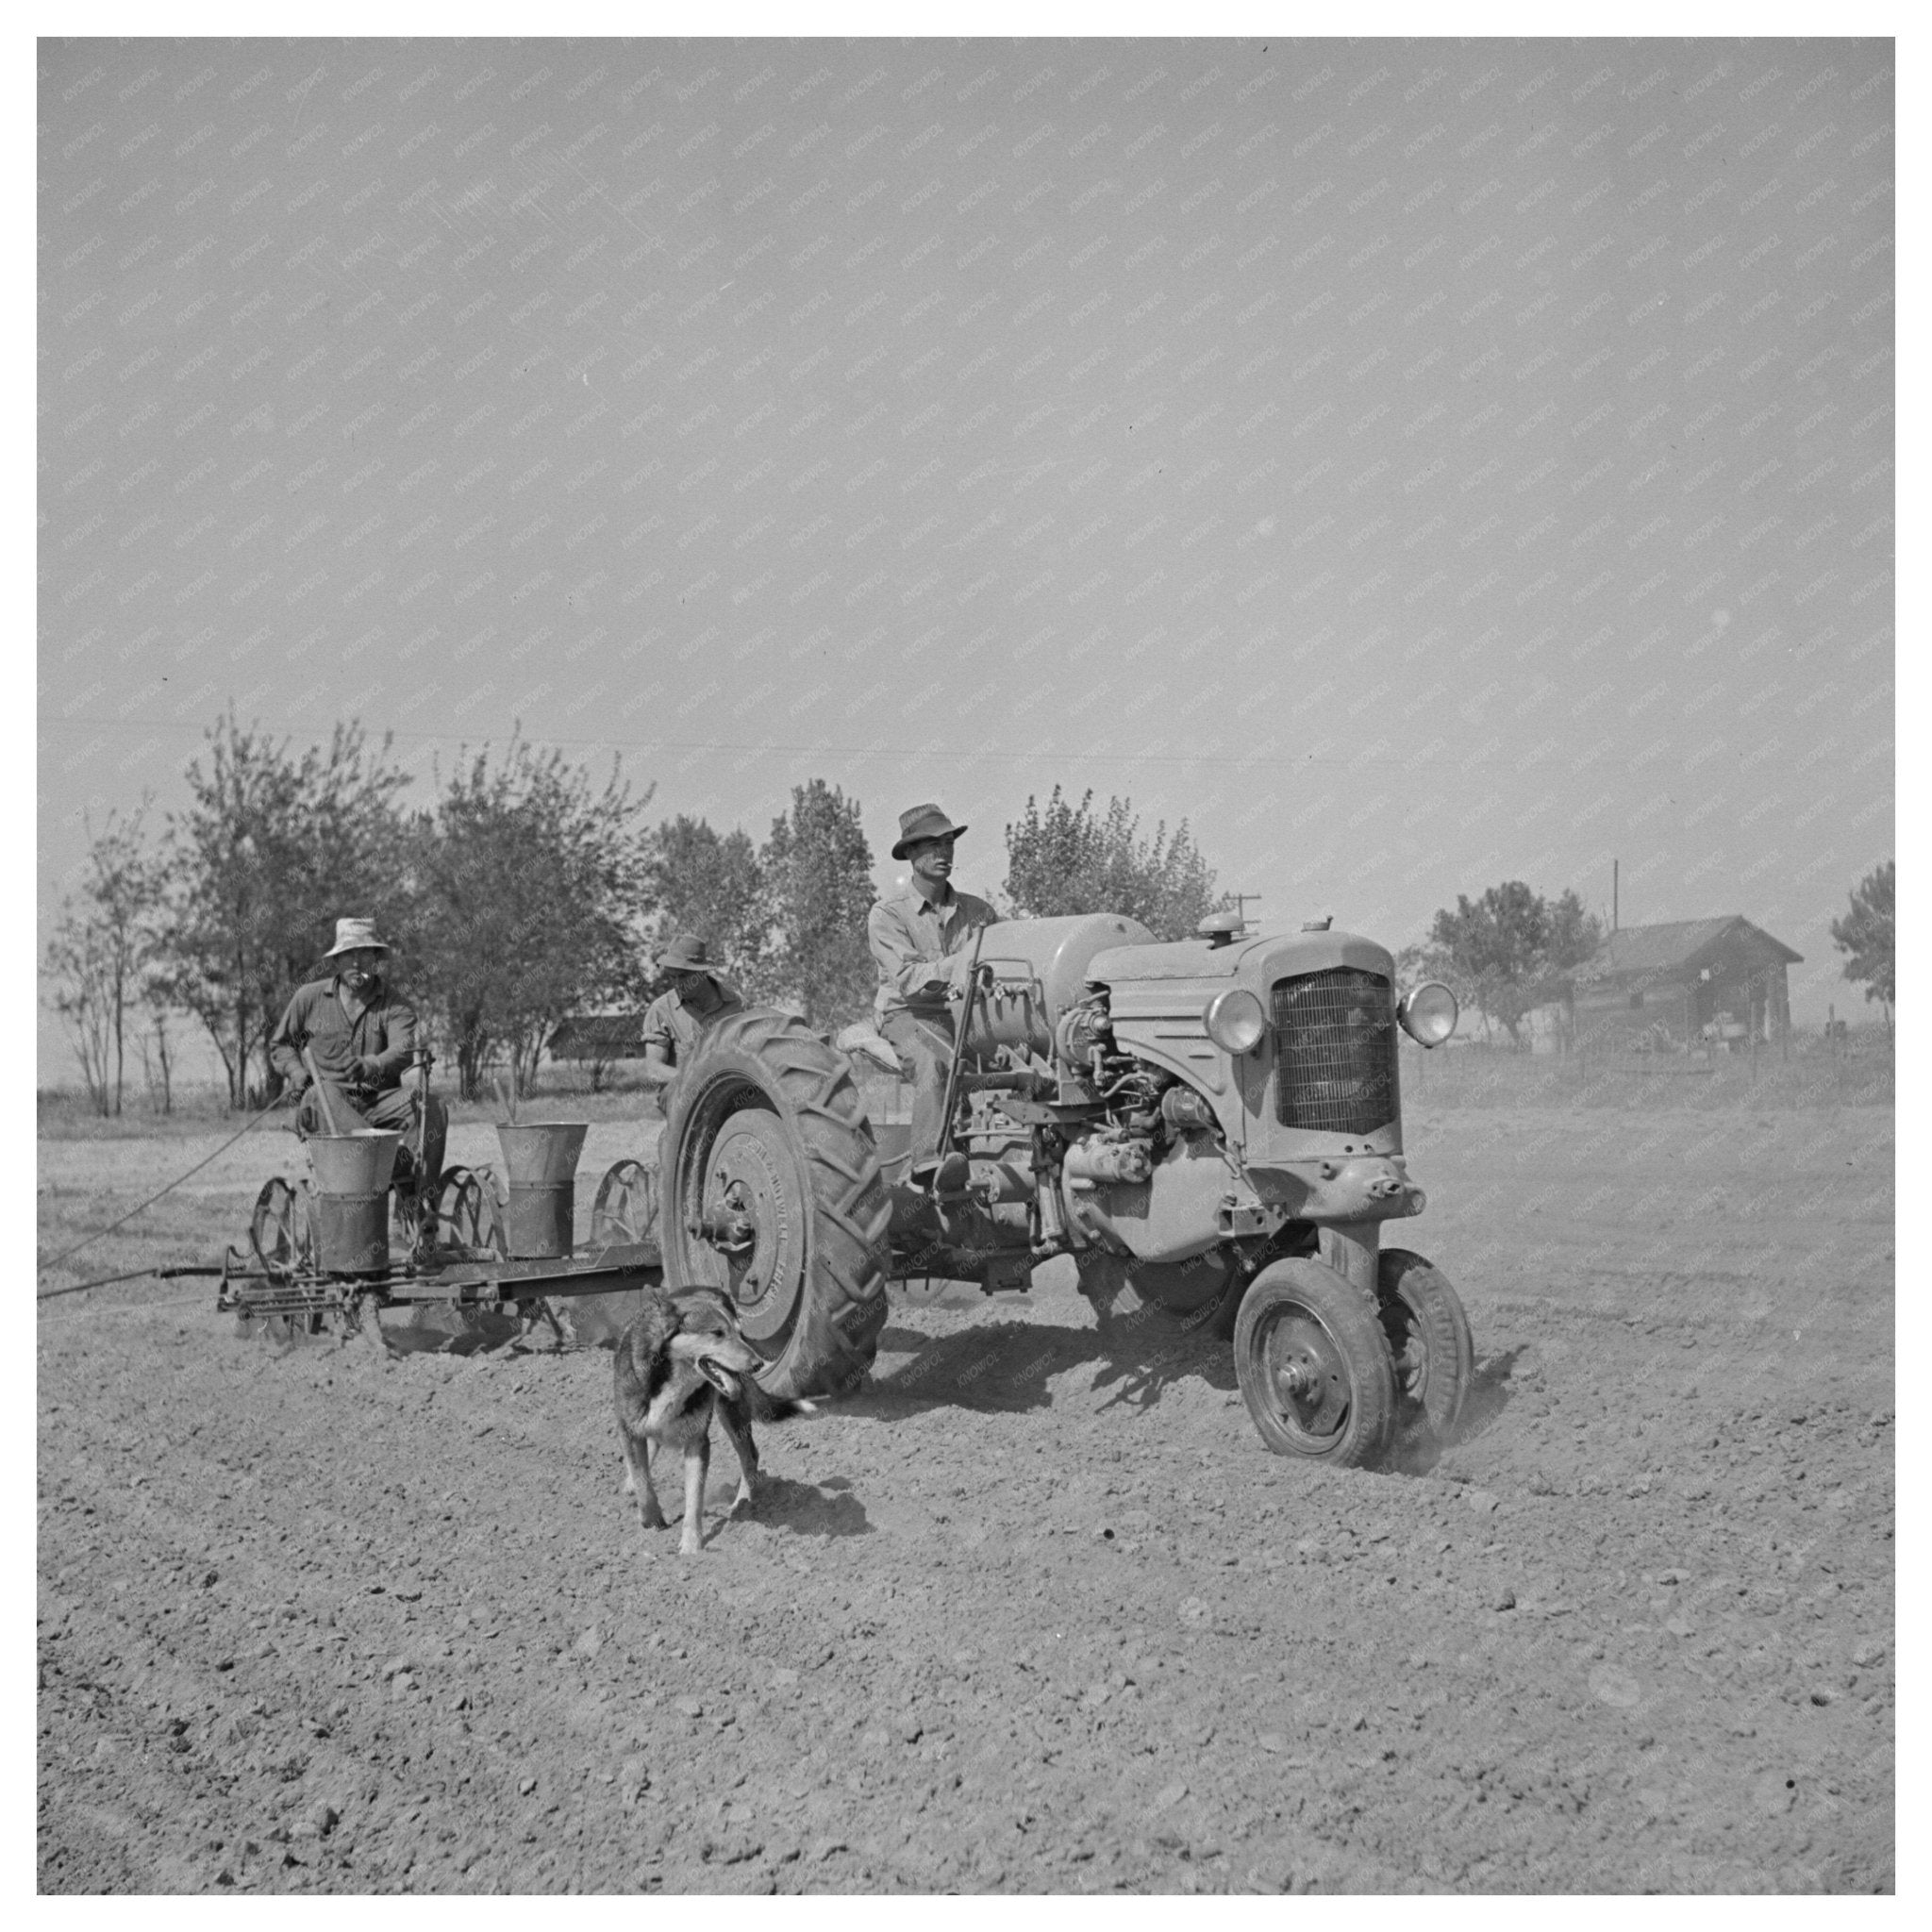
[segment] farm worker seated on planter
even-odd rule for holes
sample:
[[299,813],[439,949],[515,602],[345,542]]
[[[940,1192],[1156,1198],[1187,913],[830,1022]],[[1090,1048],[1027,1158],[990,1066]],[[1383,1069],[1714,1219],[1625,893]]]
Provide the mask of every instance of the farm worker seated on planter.
[[909,1174],[915,1184],[924,1185],[936,1170],[945,1091],[956,1047],[956,1008],[963,1000],[974,934],[998,918],[987,902],[954,890],[950,882],[955,842],[968,827],[952,824],[940,806],[925,803],[900,814],[900,838],[891,850],[894,859],[910,859],[912,876],[908,891],[874,904],[868,917],[868,942],[881,977],[874,1006],[878,1032],[892,1045],[913,1088]]
[[431,1095],[414,1063],[421,1032],[413,1008],[387,992],[381,978],[388,946],[374,936],[372,921],[345,917],[337,923],[335,943],[323,960],[333,972],[298,989],[271,1041],[271,1061],[301,1097],[295,1123],[301,1137],[330,1132],[329,1119],[311,1085],[302,1053],[306,1047],[327,1091],[336,1131],[347,1133],[365,1126],[403,1130],[406,1169],[414,1163],[421,1126],[425,1187],[431,1190],[441,1174],[449,1117],[443,1104]]
[[692,934],[677,935],[658,963],[659,972],[671,977],[671,989],[651,1003],[645,1013],[642,1032],[645,1056],[642,1078],[652,1087],[666,1087],[675,1079],[679,1067],[690,1058],[704,1027],[724,1014],[743,1010],[743,1002],[733,986],[718,977],[705,940]]

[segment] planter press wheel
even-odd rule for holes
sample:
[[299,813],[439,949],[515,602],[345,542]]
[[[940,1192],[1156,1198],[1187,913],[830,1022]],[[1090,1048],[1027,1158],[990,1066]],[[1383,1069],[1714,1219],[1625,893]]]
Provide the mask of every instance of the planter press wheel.
[[659,1239],[658,1174],[635,1158],[625,1158],[613,1165],[601,1179],[593,1204],[590,1236],[592,1247],[657,1243]]
[[1423,1256],[1403,1249],[1387,1249],[1378,1256],[1377,1283],[1381,1324],[1392,1360],[1399,1417],[1405,1425],[1442,1445],[1452,1441],[1474,1378],[1474,1351],[1469,1322],[1457,1293],[1446,1277]]
[[250,1245],[257,1259],[273,1279],[287,1279],[298,1274],[312,1273],[316,1263],[316,1238],[311,1201],[306,1187],[299,1188],[283,1176],[275,1176],[262,1187],[255,1205],[249,1229]]
[[508,1252],[496,1198],[487,1173],[461,1167],[445,1169],[437,1200],[434,1224],[437,1247],[487,1251],[501,1256]]
[[666,1278],[681,1286],[711,1286],[730,1294],[746,1338],[766,1360],[758,1382],[779,1399],[841,1394],[858,1385],[871,1365],[886,1315],[884,1265],[891,1208],[879,1172],[876,1149],[847,1059],[791,1015],[753,1008],[722,1016],[708,1025],[674,1089],[661,1146],[661,1239]]
[[1389,1346],[1372,1302],[1337,1272],[1318,1260],[1288,1257],[1265,1267],[1245,1291],[1233,1341],[1239,1385],[1252,1419],[1271,1451],[1342,1466],[1357,1466],[1377,1460],[1388,1447],[1395,1411],[1394,1381]]
[[[658,1174],[637,1159],[627,1158],[615,1163],[603,1176],[595,1194],[588,1240],[591,1256],[613,1247],[641,1245],[655,1252],[660,1244]],[[636,1289],[587,1294],[559,1298],[550,1315],[571,1346],[615,1347],[632,1320],[641,1311],[643,1297]]]

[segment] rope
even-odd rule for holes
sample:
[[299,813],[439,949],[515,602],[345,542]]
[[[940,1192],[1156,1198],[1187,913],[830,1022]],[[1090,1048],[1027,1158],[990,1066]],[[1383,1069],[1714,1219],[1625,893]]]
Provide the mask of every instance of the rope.
[[174,1269],[158,1270],[143,1268],[110,1276],[37,1292],[37,1301],[42,1301],[127,1280],[151,1276],[163,1279],[174,1278],[184,1273],[218,1274],[221,1271],[212,1268],[185,1270]]
[[[206,1167],[252,1129],[289,1096],[285,1091],[250,1118],[242,1127],[204,1158],[108,1225],[65,1250],[42,1266],[43,1271],[57,1267],[75,1254],[111,1233]],[[141,1270],[138,1274],[152,1274],[153,1270]],[[63,1289],[56,1292],[77,1291]]]

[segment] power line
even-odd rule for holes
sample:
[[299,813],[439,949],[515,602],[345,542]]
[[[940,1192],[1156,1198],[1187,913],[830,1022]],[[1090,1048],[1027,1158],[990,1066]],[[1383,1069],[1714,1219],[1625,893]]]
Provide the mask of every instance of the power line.
[[[914,741],[899,747],[787,741],[693,741],[650,738],[584,740],[523,732],[523,741],[536,747],[601,752],[694,752],[724,755],[790,754],[903,761],[946,760],[970,765],[991,762],[1039,764],[1043,760],[1115,765],[1206,765],[1234,768],[1342,767],[1352,771],[1393,769],[1407,771],[1452,757],[1459,770],[1483,761],[1466,748],[1443,746],[1430,758],[1415,753],[1382,756],[1301,752],[1286,757],[1271,743],[1242,754],[1083,751],[1055,745],[1014,750],[983,747],[961,749]],[[171,721],[113,721],[80,718],[40,721],[37,727],[42,733],[60,731],[170,732],[204,739],[207,726]],[[420,732],[364,723],[371,738],[390,737],[400,742],[475,748],[492,741],[491,735]],[[1566,761],[1573,754],[1555,744],[1526,755],[1520,747],[1498,744],[1491,755],[1519,768],[1527,763]],[[281,726],[284,735],[300,736],[298,730]]]
[[[809,742],[695,741],[645,738],[587,740],[548,737],[524,732],[524,741],[535,746],[600,751],[685,751],[722,754],[784,753],[927,762],[940,758],[969,764],[995,761],[1036,764],[1044,759],[1108,764],[1198,764],[1280,768],[1284,762],[1277,747],[1268,746],[1246,754],[1091,752],[1047,747],[1021,750],[979,748],[959,751],[915,741],[897,748]],[[206,726],[170,721],[113,721],[80,718],[42,721],[38,727],[42,733],[59,730],[168,731],[204,738]],[[425,744],[475,747],[488,741],[475,735],[430,733],[390,728],[364,723],[370,736]],[[1304,752],[1294,761],[1303,764],[1344,764],[1357,769],[1374,761]],[[1378,761],[1407,765],[1414,760],[1404,758]]]

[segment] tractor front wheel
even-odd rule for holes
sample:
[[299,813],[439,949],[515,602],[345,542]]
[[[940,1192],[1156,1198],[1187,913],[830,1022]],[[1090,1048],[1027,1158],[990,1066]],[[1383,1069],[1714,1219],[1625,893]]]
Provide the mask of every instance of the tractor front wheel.
[[1388,1249],[1379,1254],[1377,1280],[1381,1324],[1391,1354],[1400,1416],[1407,1427],[1425,1431],[1439,1446],[1453,1440],[1474,1376],[1474,1344],[1467,1315],[1452,1284],[1424,1257],[1408,1250]]
[[1234,1335],[1237,1377],[1251,1417],[1271,1451],[1344,1466],[1358,1466],[1377,1460],[1388,1448],[1394,1413],[1394,1391],[1390,1351],[1374,1311],[1364,1295],[1326,1264],[1308,1258],[1285,1258],[1261,1270],[1242,1297]]
[[711,1286],[729,1295],[745,1337],[767,1360],[758,1380],[780,1399],[843,1394],[860,1382],[873,1360],[886,1316],[885,1266],[890,1208],[872,1133],[847,1059],[792,1015],[752,1009],[724,1015],[708,1025],[674,1088],[661,1146],[662,1208],[658,1231],[668,1286]]

